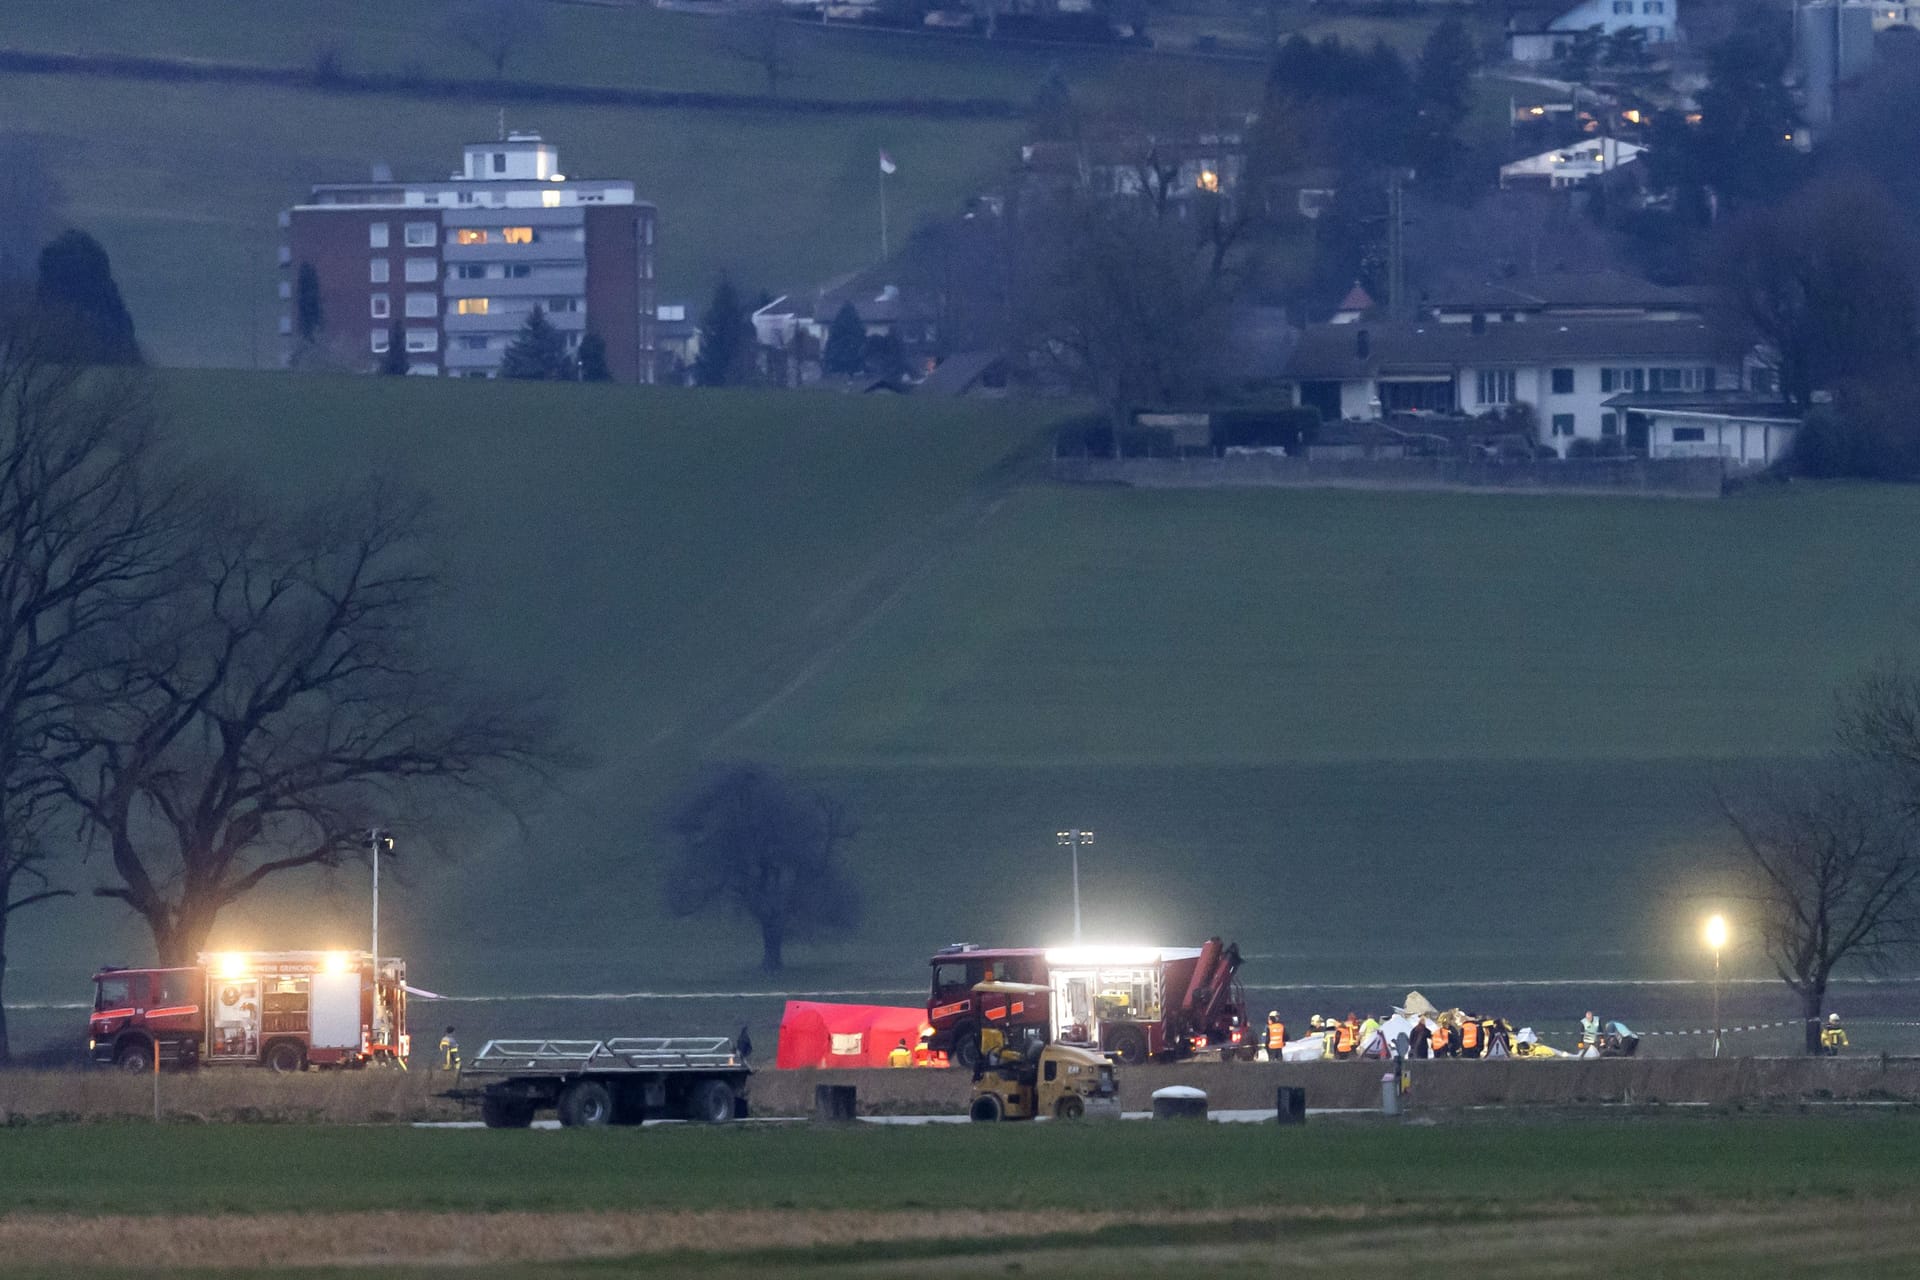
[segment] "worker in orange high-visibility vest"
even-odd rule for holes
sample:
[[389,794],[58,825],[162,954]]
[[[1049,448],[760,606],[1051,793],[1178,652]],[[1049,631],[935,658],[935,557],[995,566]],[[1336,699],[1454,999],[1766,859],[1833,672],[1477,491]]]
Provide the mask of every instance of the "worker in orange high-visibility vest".
[[1443,1019],[1438,1021],[1430,1037],[1430,1051],[1435,1058],[1454,1056],[1455,1051],[1452,1039],[1452,1030],[1448,1022]]
[[1270,1058],[1276,1058],[1281,1054],[1286,1042],[1284,1022],[1280,1019],[1276,1011],[1270,1011],[1267,1017],[1266,1028],[1267,1026],[1266,1047]]
[[1462,1057],[1475,1058],[1480,1057],[1480,1025],[1477,1019],[1468,1016],[1462,1022],[1459,1029],[1459,1046]]
[[1340,1058],[1350,1058],[1358,1046],[1359,1024],[1357,1014],[1350,1012],[1346,1019],[1337,1025],[1335,1040],[1335,1055]]

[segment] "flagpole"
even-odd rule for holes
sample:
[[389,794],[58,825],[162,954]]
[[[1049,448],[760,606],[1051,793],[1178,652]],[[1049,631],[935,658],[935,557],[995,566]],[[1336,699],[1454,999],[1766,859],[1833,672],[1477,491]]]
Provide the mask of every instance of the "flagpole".
[[889,256],[889,244],[886,187],[887,170],[883,167],[879,171],[880,233],[883,263]]

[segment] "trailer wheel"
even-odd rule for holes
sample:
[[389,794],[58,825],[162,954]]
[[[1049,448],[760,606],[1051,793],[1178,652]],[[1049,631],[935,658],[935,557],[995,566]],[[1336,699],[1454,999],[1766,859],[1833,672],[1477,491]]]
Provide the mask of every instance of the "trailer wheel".
[[1055,1108],[1055,1119],[1068,1122],[1081,1120],[1085,1114],[1085,1102],[1079,1095],[1066,1095],[1058,1101]]
[[613,1117],[613,1099],[605,1085],[591,1080],[580,1080],[569,1086],[560,1096],[558,1107],[560,1121],[564,1127],[599,1127],[609,1125]]
[[304,1049],[297,1041],[280,1040],[270,1044],[263,1055],[262,1061],[270,1070],[280,1074],[288,1074],[303,1071],[307,1064]]
[[970,1071],[977,1065],[980,1056],[978,1024],[970,1020],[963,1020],[954,1026],[950,1050],[950,1061],[953,1065]]
[[486,1094],[481,1099],[481,1114],[483,1122],[487,1128],[529,1128],[535,1111],[533,1103],[524,1099]]
[[726,1080],[708,1080],[696,1086],[689,1099],[689,1118],[701,1123],[716,1124],[728,1122],[734,1118],[734,1089]]
[[1108,1048],[1124,1065],[1137,1066],[1145,1063],[1147,1059],[1147,1040],[1143,1030],[1134,1026],[1123,1026],[1116,1029],[1109,1039]]
[[114,1063],[116,1067],[131,1074],[150,1072],[153,1067],[153,1048],[147,1041],[139,1039],[132,1039],[121,1045],[115,1054]]
[[995,1123],[1004,1120],[1004,1105],[998,1094],[982,1093],[975,1097],[969,1111],[969,1121],[983,1123]]

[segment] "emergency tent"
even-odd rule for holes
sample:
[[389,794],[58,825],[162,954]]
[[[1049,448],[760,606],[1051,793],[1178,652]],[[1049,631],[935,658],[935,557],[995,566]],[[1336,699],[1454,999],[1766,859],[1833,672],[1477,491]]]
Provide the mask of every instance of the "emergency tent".
[[926,1021],[925,1009],[799,1001],[788,1001],[780,1024],[775,1064],[778,1069],[833,1067],[887,1067],[889,1053],[902,1041],[912,1050]]

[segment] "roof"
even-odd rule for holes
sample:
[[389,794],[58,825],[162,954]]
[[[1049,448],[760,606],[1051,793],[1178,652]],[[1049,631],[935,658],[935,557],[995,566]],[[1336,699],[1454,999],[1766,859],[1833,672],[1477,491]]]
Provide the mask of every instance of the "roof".
[[1617,169],[1636,162],[1647,147],[1617,138],[1602,138],[1589,141],[1583,141],[1518,159],[1501,166],[1500,172],[1503,177],[1553,177],[1560,174],[1584,174],[1588,176]]
[[1337,307],[1336,311],[1350,311],[1365,312],[1375,307],[1375,301],[1357,280]]
[[970,389],[1003,358],[999,352],[990,350],[979,350],[954,353],[943,360],[918,384],[917,391],[924,395],[960,395]]
[[[1552,361],[1615,358],[1624,360],[1737,358],[1744,348],[1723,329],[1698,321],[1579,320],[1488,324],[1477,334],[1470,324],[1427,321],[1381,324],[1315,324],[1303,330],[1287,369],[1294,379],[1357,380],[1394,372],[1451,372],[1461,367],[1520,366]],[[1367,354],[1360,354],[1361,337],[1366,338]]]
[[1772,397],[1750,391],[1728,389],[1702,392],[1632,392],[1620,394],[1603,401],[1603,407],[1689,415],[1798,423],[1801,417],[1791,406]]
[[1662,286],[1614,269],[1588,272],[1553,272],[1489,281],[1434,300],[1435,309],[1453,311],[1491,311],[1596,308],[1701,309],[1709,302],[1709,291],[1695,287]]

